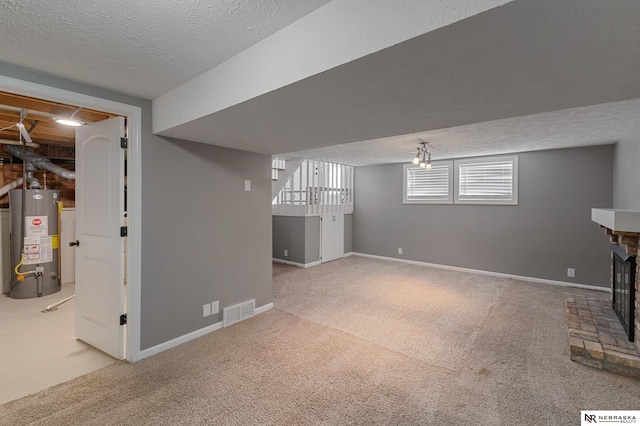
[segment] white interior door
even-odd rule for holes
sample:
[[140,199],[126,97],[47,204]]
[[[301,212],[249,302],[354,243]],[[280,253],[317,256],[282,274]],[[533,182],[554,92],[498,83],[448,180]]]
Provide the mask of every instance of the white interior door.
[[323,263],[340,258],[344,255],[344,214],[340,213],[341,214],[327,214],[321,216],[321,263]]
[[124,358],[124,327],[120,325],[120,315],[124,314],[124,239],[120,234],[120,229],[124,224],[124,152],[119,143],[124,134],[124,117],[118,117],[79,127],[76,131],[76,239],[79,244],[76,248],[76,337],[118,359]]

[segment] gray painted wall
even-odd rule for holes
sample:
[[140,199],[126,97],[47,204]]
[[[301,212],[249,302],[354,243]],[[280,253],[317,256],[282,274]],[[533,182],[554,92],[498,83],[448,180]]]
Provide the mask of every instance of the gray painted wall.
[[[273,258],[280,259],[302,264],[306,263],[305,258],[305,217],[291,216],[273,216],[272,221],[273,232],[272,247],[272,252]],[[288,250],[288,256],[284,255],[284,249]]]
[[[256,298],[256,307],[272,302],[271,267],[271,202],[270,157],[211,146],[161,138],[153,135],[151,128],[151,101],[137,98],[5,64],[0,63],[1,75],[141,107],[142,119],[142,271],[141,350],[151,347],[220,321],[219,315],[202,318],[202,304],[218,300],[221,308],[252,298]],[[252,179],[252,192],[243,192],[244,179]]]
[[309,217],[305,217],[305,263],[310,263],[320,261],[320,239],[321,231],[320,227],[321,225],[320,216],[311,216]]
[[[301,217],[297,216],[273,216],[273,258],[280,259],[301,264],[306,264],[318,261],[320,258],[320,216]],[[288,249],[288,256],[284,256],[284,249]]]
[[640,210],[640,121],[632,128],[625,135],[615,146],[614,163],[614,173],[613,208],[624,209]]
[[[142,303],[143,349],[166,341],[168,336],[177,337],[222,320],[222,308],[256,298],[256,308],[272,302],[271,249],[271,201],[270,156],[190,142],[158,138],[151,149],[143,151],[143,166],[145,181],[143,205],[145,229],[143,236],[143,264],[148,266],[143,272]],[[202,304],[220,300],[220,314],[202,319]],[[244,192],[244,179],[251,180],[251,192]]]
[[[582,148],[519,153],[519,206],[447,205],[402,205],[403,164],[396,164],[355,168],[355,209],[353,217],[353,251],[363,253],[523,276],[608,287],[610,268],[609,242],[604,232],[590,220],[590,208],[611,206],[612,201],[613,145]],[[568,267],[576,268],[576,278],[567,277]],[[403,248],[404,255],[397,255],[398,248]]]

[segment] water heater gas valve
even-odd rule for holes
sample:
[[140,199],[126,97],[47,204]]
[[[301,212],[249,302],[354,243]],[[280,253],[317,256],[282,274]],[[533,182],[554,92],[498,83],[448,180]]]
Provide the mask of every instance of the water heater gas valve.
[[44,266],[37,265],[35,268],[35,272],[36,276],[40,276],[44,275],[45,268],[44,267]]

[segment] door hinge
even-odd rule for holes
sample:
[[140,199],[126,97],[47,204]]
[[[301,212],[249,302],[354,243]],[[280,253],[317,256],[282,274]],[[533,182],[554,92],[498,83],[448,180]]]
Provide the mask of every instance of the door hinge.
[[120,144],[122,149],[126,149],[128,146],[128,139],[126,138],[121,138]]
[[127,324],[127,314],[124,314],[120,315],[120,324],[121,326]]
[[124,226],[120,228],[120,233],[121,237],[127,237],[128,235],[128,231],[127,226]]

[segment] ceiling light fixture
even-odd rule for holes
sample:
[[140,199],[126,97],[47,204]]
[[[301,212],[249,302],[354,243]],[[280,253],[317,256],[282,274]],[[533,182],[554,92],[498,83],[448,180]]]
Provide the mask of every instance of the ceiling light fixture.
[[54,116],[53,118],[57,123],[65,125],[70,126],[78,127],[84,125],[85,123],[79,120],[75,119],[74,120],[74,116],[83,108],[79,107],[70,117],[58,116]]
[[431,164],[431,154],[429,151],[427,145],[431,142],[425,141],[427,142],[420,142],[417,148],[417,152],[415,156],[412,161],[413,165],[418,165],[422,168],[431,169],[432,165]]

